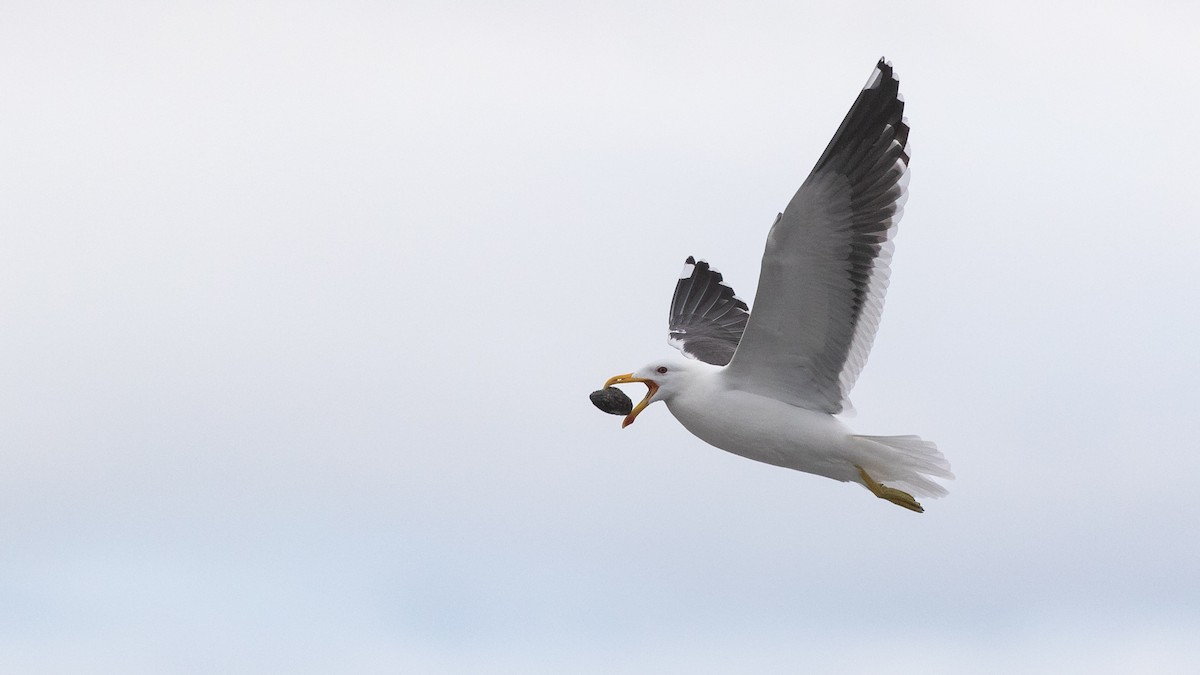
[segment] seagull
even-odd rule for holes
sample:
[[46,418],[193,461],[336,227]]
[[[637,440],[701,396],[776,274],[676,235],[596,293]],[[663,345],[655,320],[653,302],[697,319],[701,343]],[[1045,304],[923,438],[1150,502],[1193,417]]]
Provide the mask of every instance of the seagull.
[[690,359],[657,360],[635,371],[610,378],[603,386],[642,382],[649,391],[622,421],[628,427],[648,405],[660,401],[689,432],[711,445],[746,458],[862,486],[880,498],[916,512],[925,511],[914,496],[943,497],[948,491],[933,478],[953,479],[949,464],[934,444],[915,436],[871,436],[855,434],[835,415],[853,410],[847,397],[865,363],[880,320],[896,231],[908,187],[909,125],[903,115],[904,103],[891,63],[880,59],[834,136],[783,213],[777,216],[767,238],[753,313],[706,261],[687,258],[670,306],[668,342]]

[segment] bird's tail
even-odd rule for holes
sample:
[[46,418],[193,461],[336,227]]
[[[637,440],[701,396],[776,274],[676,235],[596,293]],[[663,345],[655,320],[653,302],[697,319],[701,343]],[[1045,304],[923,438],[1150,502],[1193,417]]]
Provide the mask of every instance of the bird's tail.
[[933,443],[914,435],[892,436],[875,436],[855,435],[865,447],[868,458],[864,458],[863,467],[876,480],[886,485],[910,492],[915,495],[934,498],[945,496],[949,491],[931,478],[954,479],[949,463]]

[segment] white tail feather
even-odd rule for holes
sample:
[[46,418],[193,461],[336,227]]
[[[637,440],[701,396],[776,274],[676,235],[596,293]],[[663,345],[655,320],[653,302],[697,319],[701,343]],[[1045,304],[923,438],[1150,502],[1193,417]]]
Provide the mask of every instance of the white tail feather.
[[934,498],[945,496],[949,491],[931,478],[954,479],[949,463],[933,443],[914,435],[892,436],[874,436],[856,435],[853,437],[862,440],[869,446],[862,464],[864,469],[877,481],[886,485],[910,492],[915,495]]

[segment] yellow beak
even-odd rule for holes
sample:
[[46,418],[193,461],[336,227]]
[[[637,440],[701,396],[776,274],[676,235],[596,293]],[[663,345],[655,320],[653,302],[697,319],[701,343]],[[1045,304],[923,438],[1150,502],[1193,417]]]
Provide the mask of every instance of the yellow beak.
[[624,419],[622,423],[622,429],[633,423],[640,412],[646,408],[654,394],[656,393],[659,387],[654,381],[648,379],[633,377],[632,373],[614,376],[605,382],[604,388],[623,383],[643,383],[648,387],[648,391],[646,395],[631,411]]

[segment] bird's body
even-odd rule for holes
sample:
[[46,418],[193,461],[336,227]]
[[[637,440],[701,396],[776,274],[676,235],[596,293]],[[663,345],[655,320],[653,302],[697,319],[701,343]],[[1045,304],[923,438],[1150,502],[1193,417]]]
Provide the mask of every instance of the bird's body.
[[[712,446],[749,459],[845,482],[865,483],[861,472],[879,481],[925,496],[943,496],[944,488],[926,477],[923,472],[947,478],[949,466],[933,445],[914,436],[879,437],[856,435],[840,418],[827,413],[791,405],[774,398],[740,390],[730,385],[726,368],[697,361],[664,360],[646,368],[659,385],[654,399],[663,401],[673,416],[691,433]],[[668,373],[658,373],[657,368],[668,368]]]
[[643,382],[650,391],[625,419],[627,427],[648,404],[661,400],[688,431],[711,445],[750,459],[863,486],[879,497],[915,511],[924,510],[911,495],[942,496],[947,491],[931,477],[952,478],[947,462],[932,444],[914,436],[864,436],[855,434],[834,415],[849,408],[847,396],[866,360],[878,325],[887,284],[894,233],[906,192],[908,165],[908,128],[892,67],[882,59],[816,166],[770,230],[753,314],[707,263],[688,257],[671,305],[669,342],[695,361],[658,361],[605,383]]
[[848,429],[834,416],[793,406],[772,398],[733,389],[725,385],[724,368],[700,362],[675,362],[667,366],[671,375],[678,373],[687,378],[686,386],[660,386],[663,400],[674,417],[691,433],[713,446],[756,461],[824,476],[838,480],[851,480],[854,473]]

